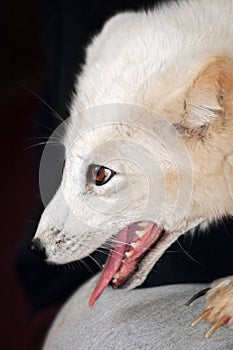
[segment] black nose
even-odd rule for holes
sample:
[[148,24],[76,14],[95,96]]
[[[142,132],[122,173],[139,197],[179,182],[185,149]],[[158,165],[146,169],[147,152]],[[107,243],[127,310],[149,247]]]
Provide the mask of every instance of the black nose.
[[28,246],[29,250],[39,256],[43,259],[47,258],[46,257],[46,253],[45,249],[41,244],[39,239],[35,239],[33,240],[32,240],[30,244]]

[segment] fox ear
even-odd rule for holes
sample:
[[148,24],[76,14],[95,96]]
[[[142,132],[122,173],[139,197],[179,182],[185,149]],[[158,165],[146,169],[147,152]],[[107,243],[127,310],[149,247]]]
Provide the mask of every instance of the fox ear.
[[209,59],[207,64],[197,76],[187,94],[185,101],[185,121],[186,127],[191,127],[195,128],[197,127],[206,126],[225,114],[228,103],[233,94],[233,61],[225,57],[216,57]]

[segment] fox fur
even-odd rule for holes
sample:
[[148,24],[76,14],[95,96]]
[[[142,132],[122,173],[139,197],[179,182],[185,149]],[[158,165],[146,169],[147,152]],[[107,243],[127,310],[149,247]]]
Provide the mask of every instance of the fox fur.
[[[164,228],[165,234],[158,243],[147,255],[129,282],[129,289],[143,282],[153,266],[166,249],[182,234],[200,224],[205,225],[233,213],[233,0],[181,0],[177,2],[168,3],[147,12],[128,12],[118,14],[109,20],[87,48],[86,61],[81,74],[77,78],[75,90],[70,109],[70,116],[63,142],[66,149],[66,162],[60,187],[42,215],[35,237],[46,250],[47,261],[58,264],[81,259],[108,242],[114,241],[114,236],[125,227],[139,220],[152,221]],[[116,174],[109,182],[100,187],[87,182],[87,171],[90,164],[100,164],[114,170]],[[166,144],[170,150],[166,154]]]

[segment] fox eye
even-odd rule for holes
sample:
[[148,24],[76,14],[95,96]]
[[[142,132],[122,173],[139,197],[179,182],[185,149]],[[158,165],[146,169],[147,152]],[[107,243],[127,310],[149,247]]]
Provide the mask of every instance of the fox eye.
[[107,183],[116,173],[112,170],[106,167],[98,165],[92,164],[94,165],[90,165],[88,169],[87,177],[89,181],[89,182],[93,183],[98,186],[101,186]]

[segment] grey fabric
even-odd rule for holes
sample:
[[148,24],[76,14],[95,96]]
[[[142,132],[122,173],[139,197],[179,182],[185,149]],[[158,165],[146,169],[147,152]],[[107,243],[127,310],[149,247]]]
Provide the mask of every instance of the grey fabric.
[[130,350],[140,349],[147,350],[151,349],[168,350],[193,350],[233,350],[233,331],[224,327],[216,331],[209,339],[205,339],[205,333],[211,327],[203,322],[191,328],[191,323],[204,309],[204,297],[198,300],[188,307],[184,305],[187,300],[198,291],[207,286],[202,284],[188,285],[174,285],[129,291],[119,290],[113,290],[110,286],[103,294],[92,309],[88,308],[88,301],[97,279],[96,277],[76,291],[76,292],[68,301],[56,318],[49,332],[43,350],[88,350]]

